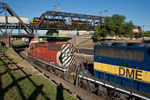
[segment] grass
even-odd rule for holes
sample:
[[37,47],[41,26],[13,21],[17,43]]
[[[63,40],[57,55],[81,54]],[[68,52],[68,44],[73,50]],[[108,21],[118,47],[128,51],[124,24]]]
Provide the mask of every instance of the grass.
[[20,39],[18,40],[13,41],[13,45],[14,44],[17,46],[21,46],[26,45],[26,43]]
[[[26,68],[21,68],[23,67],[18,66],[19,60],[15,60],[15,62],[12,58],[16,56],[10,56],[13,55],[17,55],[12,48],[8,48],[5,52],[0,52],[0,100],[38,100],[74,100],[76,99],[72,97],[60,86],[56,86],[56,85],[52,83],[44,77],[38,74],[27,73],[30,71],[26,71]],[[17,59],[19,59],[18,57]],[[28,67],[27,65],[26,67]]]

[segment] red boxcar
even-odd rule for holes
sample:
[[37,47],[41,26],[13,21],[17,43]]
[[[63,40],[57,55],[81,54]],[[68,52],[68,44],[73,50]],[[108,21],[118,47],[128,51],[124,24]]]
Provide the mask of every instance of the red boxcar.
[[58,42],[50,43],[39,42],[35,43],[31,43],[30,46],[29,54],[28,54],[29,56],[34,58],[38,60],[47,64],[51,64],[56,66],[57,68],[62,70],[66,69],[73,63],[75,58],[74,57],[74,52],[75,50],[73,44],[72,44],[68,42]]

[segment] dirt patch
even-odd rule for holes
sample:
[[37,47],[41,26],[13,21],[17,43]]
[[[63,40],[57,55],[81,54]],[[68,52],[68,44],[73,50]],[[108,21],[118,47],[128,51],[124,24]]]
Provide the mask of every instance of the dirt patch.
[[8,56],[14,63],[15,64],[18,66],[19,66],[23,69],[21,70],[25,70],[27,73],[32,74],[39,74],[32,66],[19,56],[18,55],[14,50],[15,49],[9,48],[8,49],[5,54],[7,55],[5,56]]
[[93,42],[92,38],[87,38],[78,36],[74,36],[76,37],[73,37],[73,39],[69,40],[70,42],[75,44],[76,47],[91,48],[93,48],[96,44],[100,44],[102,42],[136,42],[137,43],[138,41],[138,43],[143,41],[141,40],[122,40],[124,39],[120,40],[106,40],[99,42]]
[[76,47],[80,47],[93,48],[94,45],[98,43],[92,42],[94,41],[90,38],[86,38],[77,36],[76,35],[73,39],[69,40],[69,42],[74,43]]
[[75,64],[79,64],[88,63],[93,63],[93,56],[89,56],[79,55],[75,55]]

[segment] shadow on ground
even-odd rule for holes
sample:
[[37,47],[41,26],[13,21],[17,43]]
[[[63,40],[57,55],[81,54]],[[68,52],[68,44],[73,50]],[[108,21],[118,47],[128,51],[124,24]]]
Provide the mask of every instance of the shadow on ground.
[[64,100],[63,93],[63,88],[62,84],[59,84],[57,87],[57,93],[56,100]]
[[[4,67],[5,65],[5,71],[1,73],[0,71],[0,100],[4,100],[5,93],[6,94],[9,90],[9,89],[14,88],[12,87],[16,86],[18,91],[19,91],[19,94],[23,100],[36,100],[39,94],[41,94],[45,99],[46,100],[50,100],[50,98],[48,98],[42,90],[43,88],[43,84],[41,85],[37,85],[30,77],[33,75],[29,74],[28,74],[20,67],[14,62],[13,63],[12,59],[8,58],[5,54],[6,53],[2,53],[2,55],[4,59],[0,58],[0,63],[1,61]],[[24,96],[26,95],[24,94],[22,88],[21,90],[21,86],[18,83],[23,80],[25,79],[28,79],[32,84],[35,88],[35,89],[30,95],[28,98]],[[1,79],[3,75],[6,75],[4,74],[9,74],[9,75],[11,78],[13,82],[4,88],[2,86],[2,79]],[[21,73],[25,74],[21,77],[17,79],[15,77],[12,73],[12,71],[19,71],[17,70],[21,71]],[[9,67],[9,64],[14,64],[17,67],[13,69]],[[61,92],[61,95],[60,92],[58,93],[60,94],[56,94],[60,96],[57,97],[61,98],[59,97],[63,98],[63,92]],[[5,60],[9,61],[9,63],[8,62],[7,64]],[[58,89],[59,90],[57,91],[63,91],[59,89],[59,86]]]

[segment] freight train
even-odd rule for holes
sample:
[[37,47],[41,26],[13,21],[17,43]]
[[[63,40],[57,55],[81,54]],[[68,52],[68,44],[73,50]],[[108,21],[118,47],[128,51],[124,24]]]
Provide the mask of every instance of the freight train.
[[31,58],[33,58],[41,62],[51,66],[55,68],[64,72],[68,71],[69,70],[69,66],[72,65],[75,59],[74,56],[74,50],[75,52],[74,48],[73,44],[72,44],[68,42],[53,42],[49,43],[45,42],[38,42],[36,43],[31,43],[29,47],[30,49],[28,53],[28,56]]
[[[14,16],[7,16],[8,25],[9,24],[16,24],[20,23],[18,19]],[[1,24],[5,24],[6,22],[6,17],[4,16],[0,16],[0,22]],[[28,17],[19,17],[23,22],[27,24],[27,23],[29,19]]]
[[75,25],[73,26],[77,25],[82,26],[87,26],[85,25],[91,26],[92,24],[88,21],[75,20],[70,20],[70,25]]
[[[92,75],[95,77],[87,77],[90,76],[82,73],[85,71],[80,71],[81,74],[78,75],[80,79],[81,80],[85,80],[90,81],[90,82],[95,84],[99,84],[110,89],[112,89],[120,92],[123,93],[137,97],[144,99],[150,99],[150,46],[146,43],[124,43],[104,42],[101,44],[95,45],[94,48],[94,66]],[[82,85],[86,83],[87,84],[85,81],[81,82]]]
[[[43,21],[44,23],[49,24],[58,24],[58,23],[62,25],[63,25],[67,24],[65,23],[65,19],[52,19],[44,18]],[[30,23],[32,24],[36,24],[41,21],[39,17],[34,17],[33,20],[32,18]]]
[[[56,24],[66,25],[66,20],[64,19],[52,19],[44,18],[43,21],[44,23],[49,24],[55,24],[58,25]],[[77,25],[82,26],[90,26],[93,24],[88,21],[74,20],[70,20],[70,23],[69,24],[73,26]],[[35,17],[32,19],[31,20],[30,24],[36,24],[41,21],[39,17]]]

